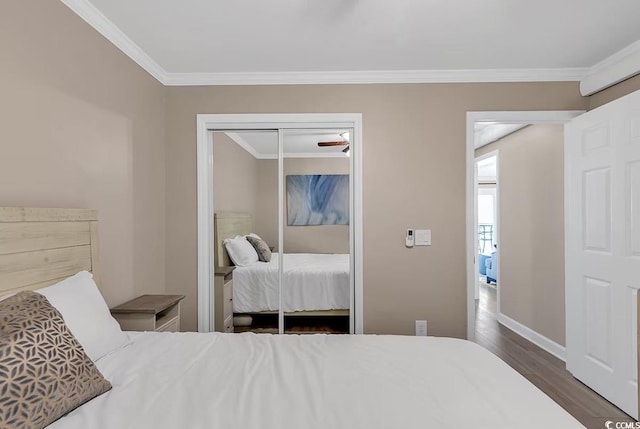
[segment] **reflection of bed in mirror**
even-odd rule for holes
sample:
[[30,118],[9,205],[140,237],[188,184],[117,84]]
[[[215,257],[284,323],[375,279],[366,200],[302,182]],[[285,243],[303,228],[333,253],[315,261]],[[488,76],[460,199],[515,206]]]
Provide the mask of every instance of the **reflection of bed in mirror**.
[[[349,254],[285,253],[283,259],[283,309],[287,317],[321,317],[334,316],[344,318],[349,315],[350,299],[350,291]],[[270,262],[257,262],[248,266],[237,266],[233,271],[233,311],[237,321],[240,314],[252,315],[254,319],[267,318],[268,315],[277,315],[279,307],[278,282],[279,254],[274,251]],[[219,269],[233,265],[224,244],[225,239],[254,233],[252,216],[245,213],[215,213],[214,230],[216,246],[215,266]],[[246,330],[236,325],[236,332]]]

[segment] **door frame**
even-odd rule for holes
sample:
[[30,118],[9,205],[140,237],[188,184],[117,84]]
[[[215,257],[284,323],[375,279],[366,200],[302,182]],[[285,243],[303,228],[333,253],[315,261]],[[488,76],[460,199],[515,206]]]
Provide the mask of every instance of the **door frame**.
[[476,251],[475,242],[476,231],[474,231],[475,218],[475,136],[474,123],[479,122],[492,122],[522,124],[564,124],[585,111],[469,111],[466,116],[466,254],[467,276],[467,339],[474,341],[475,337],[475,255]]
[[197,136],[197,223],[198,245],[198,287],[198,332],[214,332],[215,311],[213,287],[214,287],[214,273],[213,258],[215,247],[215,239],[213,235],[214,200],[213,189],[213,130],[285,129],[316,128],[352,128],[350,161],[351,167],[351,190],[353,194],[350,205],[350,222],[352,231],[350,235],[351,261],[351,283],[355,286],[351,294],[350,331],[356,334],[363,334],[363,232],[362,127],[362,113],[302,114],[196,114]]

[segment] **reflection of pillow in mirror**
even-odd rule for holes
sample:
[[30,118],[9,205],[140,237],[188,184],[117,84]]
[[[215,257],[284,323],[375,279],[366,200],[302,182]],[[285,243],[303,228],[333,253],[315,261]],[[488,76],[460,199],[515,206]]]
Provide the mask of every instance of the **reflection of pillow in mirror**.
[[272,253],[269,247],[265,241],[252,235],[250,235],[245,238],[251,243],[258,255],[260,261],[265,262],[270,262]]
[[249,266],[259,261],[259,257],[254,248],[244,236],[237,236],[232,239],[225,239],[224,244],[231,261],[237,266]]

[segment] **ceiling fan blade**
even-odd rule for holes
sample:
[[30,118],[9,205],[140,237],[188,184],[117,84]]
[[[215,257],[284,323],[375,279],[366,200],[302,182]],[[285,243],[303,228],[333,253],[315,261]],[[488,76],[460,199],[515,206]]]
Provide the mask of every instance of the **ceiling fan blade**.
[[329,141],[325,142],[319,142],[316,144],[320,147],[342,146],[348,145],[348,142],[346,141]]

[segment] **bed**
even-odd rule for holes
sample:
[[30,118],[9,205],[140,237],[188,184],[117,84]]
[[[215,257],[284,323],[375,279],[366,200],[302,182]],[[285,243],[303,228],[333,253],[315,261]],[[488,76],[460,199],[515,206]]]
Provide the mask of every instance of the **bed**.
[[[148,332],[126,334],[126,342],[92,362],[111,385],[111,389],[92,399],[50,424],[50,429],[241,428],[308,428],[367,429],[401,427],[438,428],[557,428],[574,429],[583,427],[557,404],[494,355],[472,342],[449,338],[358,335],[280,335]],[[95,212],[74,212],[68,210],[0,209],[0,295],[20,289],[36,289],[56,282],[61,274],[68,273],[81,266],[99,280]],[[0,396],[0,427],[4,404]],[[64,257],[52,258],[55,253],[64,253]]]
[[[349,309],[349,254],[285,254],[283,262],[283,312],[293,312]],[[271,262],[259,263],[245,267],[236,267],[233,273],[233,309],[235,313],[248,313],[278,310],[279,300],[278,275],[280,254],[273,252]]]
[[[350,307],[350,275],[348,254],[302,254],[284,254],[283,263],[283,309],[284,313],[311,314],[318,315],[327,310],[334,312],[323,314],[347,315]],[[233,273],[233,313],[253,313],[278,311],[279,301],[278,270],[280,255],[274,252],[270,262],[259,262],[250,266],[236,267]],[[224,240],[239,235],[243,236],[253,232],[253,221],[251,215],[244,213],[216,213],[214,217],[214,231],[216,246],[216,267],[224,267],[232,265],[224,245]]]

